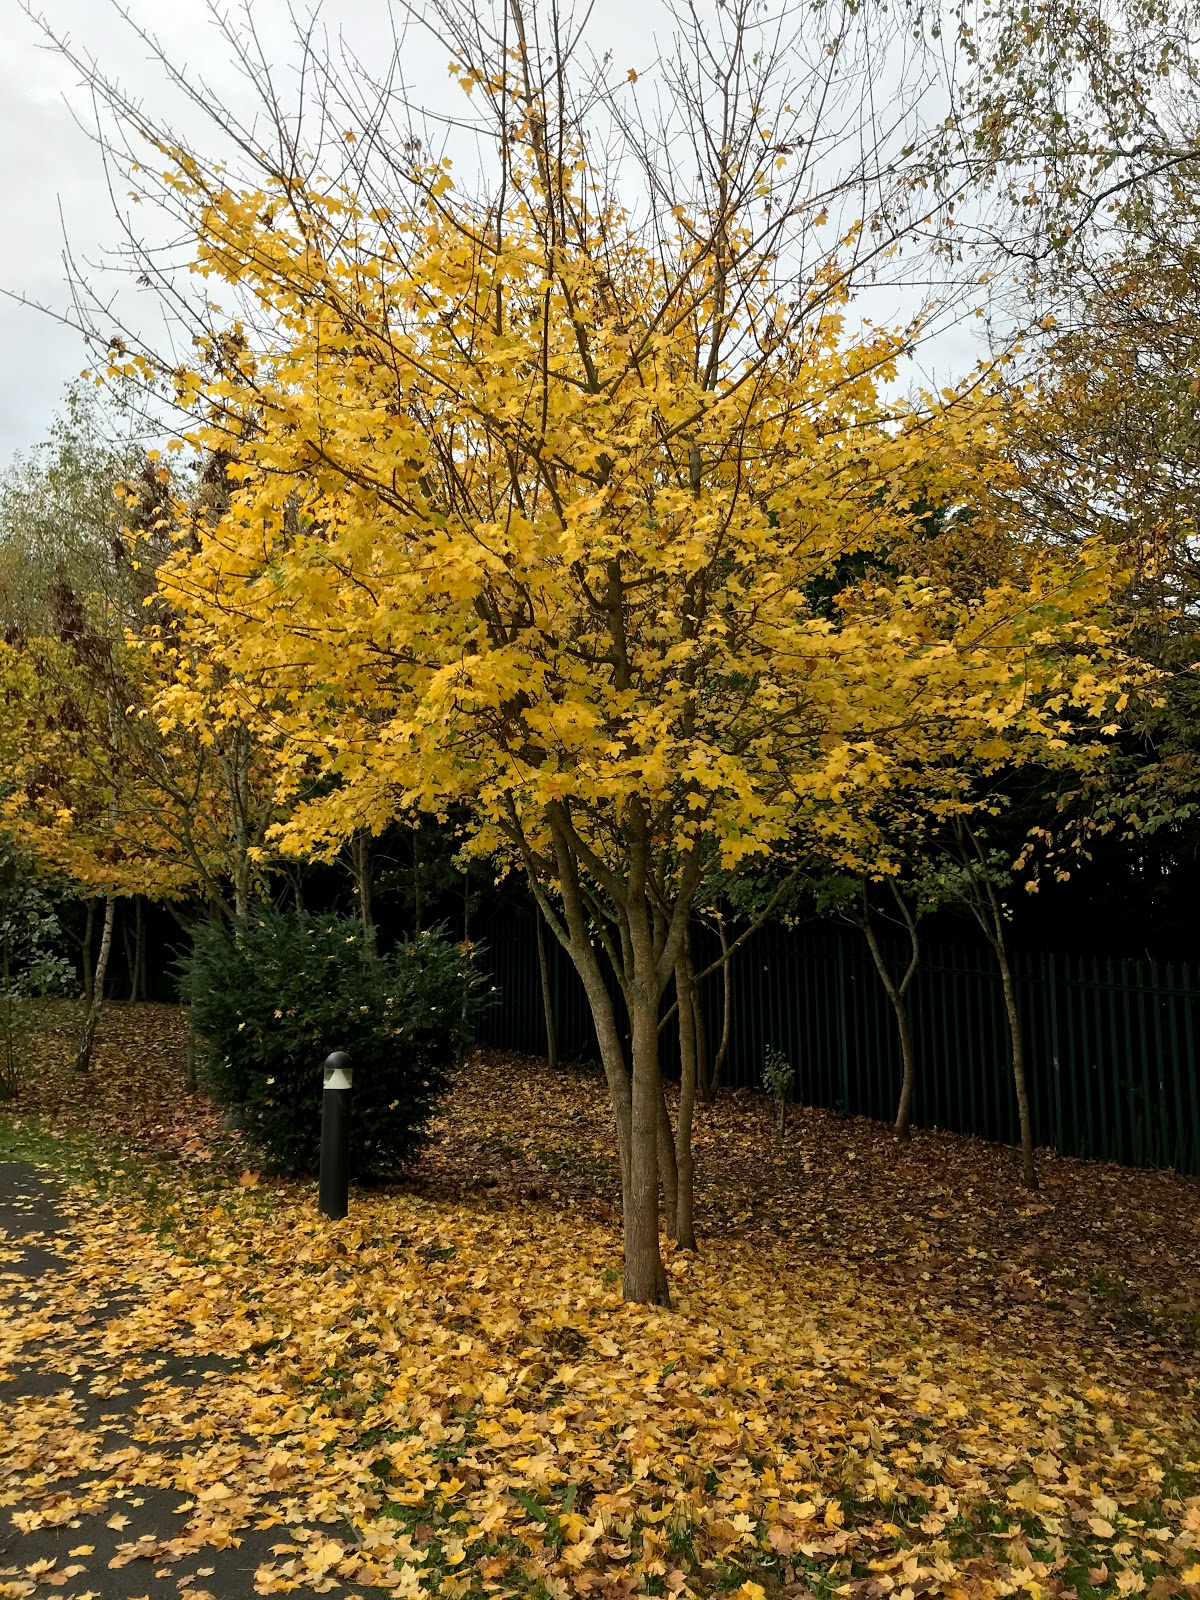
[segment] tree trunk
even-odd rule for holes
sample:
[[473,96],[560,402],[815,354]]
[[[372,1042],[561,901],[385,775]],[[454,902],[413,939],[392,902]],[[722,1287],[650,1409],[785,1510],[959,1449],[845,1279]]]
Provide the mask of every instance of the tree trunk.
[[660,1083],[660,1098],[658,1120],[658,1160],[662,1191],[663,1209],[668,1237],[676,1239],[678,1198],[678,1176],[676,1152],[665,1094],[665,1086]]
[[83,1031],[75,1057],[74,1070],[76,1074],[84,1075],[90,1072],[95,1040],[103,1003],[105,979],[111,950],[115,909],[115,898],[110,895],[106,900],[100,948],[96,965],[92,998],[87,1010]]
[[723,916],[717,916],[717,924],[722,950],[722,1028],[717,1050],[708,1079],[706,1100],[716,1101],[722,1071],[727,1057],[730,1040],[732,999],[731,954]]
[[697,1045],[695,1023],[695,1007],[696,993],[689,945],[685,942],[684,948],[676,964],[675,972],[678,1008],[681,1066],[680,1094],[676,1125],[675,1160],[677,1171],[677,1198],[674,1236],[680,1249],[697,1250],[694,1226],[694,1180],[693,1125],[697,1086]]
[[[696,1074],[696,1094],[698,1099],[703,1100],[708,1099],[707,1088],[710,1074],[709,1066],[707,1030],[698,986],[693,985],[692,1000],[693,1025],[695,1044]],[[694,964],[692,970],[694,975]]]
[[894,1126],[894,1136],[898,1142],[907,1142],[910,1137],[911,1114],[915,1087],[915,1052],[910,1019],[905,998],[897,994],[892,1000],[901,1042],[903,1073],[901,1093]]
[[636,996],[630,1005],[632,1029],[632,1106],[628,1198],[625,1214],[624,1298],[628,1301],[669,1306],[669,1291],[660,1253],[657,1142],[662,1087],[659,1069],[657,1003],[643,994]]
[[847,914],[864,935],[879,977],[884,987],[895,1014],[902,1052],[902,1085],[893,1132],[897,1142],[906,1142],[910,1137],[911,1114],[915,1088],[915,1050],[906,996],[918,969],[920,950],[917,920],[893,881],[891,890],[903,916],[909,939],[909,957],[905,971],[899,982],[895,980],[876,936],[867,887],[863,886],[863,904],[861,914]]
[[132,1004],[145,1000],[144,983],[144,915],[143,900],[140,895],[134,897],[134,917],[132,930],[127,913],[122,918],[122,932],[130,983],[129,999]]
[[148,996],[148,940],[146,934],[145,900],[139,895],[136,904],[135,943],[136,957],[136,983],[138,1000],[144,1002]]
[[131,1004],[135,1000],[137,980],[136,971],[136,957],[134,932],[131,926],[127,908],[125,913],[120,916],[119,922],[125,958],[129,988],[128,999]]
[[1039,1186],[1035,1163],[1031,1116],[1024,1065],[1023,1036],[1011,970],[1003,937],[993,942],[1000,970],[1010,1034],[1013,1078],[1018,1108],[1022,1164],[1022,1179],[1026,1189],[1037,1190]]
[[544,920],[540,908],[535,910],[538,956],[547,1050],[547,1061],[551,1070],[557,1070],[559,1063],[557,1030],[545,937]]
[[[576,947],[573,942],[570,952],[576,969],[584,985],[597,1037],[615,1119],[622,1186],[622,1214],[626,1215],[629,1203],[633,1112],[631,1083],[625,1060],[625,1052],[612,1003],[599,969],[589,947]],[[576,948],[583,948],[584,960],[577,959]]]
[[360,918],[368,951],[373,955],[377,953],[377,930],[373,908],[373,881],[370,836],[367,830],[359,828],[354,832],[351,842],[351,861]]
[[234,868],[234,901],[235,921],[239,927],[243,926],[248,918],[251,895],[251,864],[248,851],[243,844],[239,842],[236,849]]
[[1039,1187],[1034,1154],[1031,1116],[1025,1072],[1022,1030],[1004,932],[1004,908],[992,877],[988,859],[979,838],[964,819],[955,819],[955,833],[960,857],[968,869],[970,886],[967,902],[996,957],[1001,977],[1010,1037],[1013,1079],[1018,1108],[1023,1180],[1026,1189],[1035,1190]]
[[[579,861],[586,853],[563,802],[553,802],[544,813],[554,851],[554,874],[562,902],[561,915],[552,910],[535,870],[539,864],[516,828],[540,907],[548,924],[572,960],[587,994],[615,1115],[620,1149],[624,1227],[624,1296],[631,1302],[669,1305],[669,1289],[660,1249],[658,1138],[663,1095],[658,1050],[660,1001],[673,969],[699,873],[697,861],[688,860],[669,923],[652,908],[650,889],[650,833],[640,800],[628,803],[629,864],[621,893],[611,895],[612,917],[595,916],[595,892],[581,877]],[[628,1064],[616,1013],[597,951],[604,949],[619,977],[631,1031],[631,1068]]]
[[90,1011],[94,994],[94,970],[92,960],[92,948],[94,936],[96,905],[95,898],[89,898],[86,903],[87,907],[85,929],[81,942],[81,958],[83,993],[85,1012]]

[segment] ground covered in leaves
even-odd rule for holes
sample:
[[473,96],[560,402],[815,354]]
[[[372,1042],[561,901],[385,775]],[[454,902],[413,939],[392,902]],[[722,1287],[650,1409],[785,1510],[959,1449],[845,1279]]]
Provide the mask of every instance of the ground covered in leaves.
[[[531,1596],[717,1595],[920,1596],[1200,1594],[1200,1462],[1190,1299],[1198,1280],[1195,1183],[1047,1159],[1039,1196],[1015,1189],[1012,1152],[927,1133],[901,1152],[871,1126],[804,1111],[778,1146],[760,1098],[733,1095],[701,1117],[703,1253],[669,1257],[673,1311],[620,1304],[613,1174],[600,1085],[590,1076],[492,1056],[465,1066],[430,1149],[408,1184],[357,1195],[344,1224],[318,1224],[308,1188],[270,1181],[202,1098],[182,1095],[178,1015],[144,1007],[112,1009],[94,1080],[83,1091],[59,1069],[51,1036],[27,1097],[0,1129],[0,1154],[49,1158],[65,1180],[55,1266],[19,1277],[20,1214],[0,1250],[0,1518],[0,1596],[203,1594],[225,1550],[251,1550],[250,1592]],[[4,1381],[37,1366],[64,1380],[9,1400]],[[63,1553],[24,1558],[50,1530],[61,1531]]]

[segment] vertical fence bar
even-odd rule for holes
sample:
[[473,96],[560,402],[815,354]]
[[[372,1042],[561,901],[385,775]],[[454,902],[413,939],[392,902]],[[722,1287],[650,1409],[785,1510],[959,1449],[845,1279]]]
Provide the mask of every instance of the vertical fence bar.
[[1079,1154],[1079,1095],[1075,1063],[1074,1032],[1070,956],[1064,956],[1056,987],[1057,1027],[1057,1042],[1059,1050],[1059,1081],[1063,1104],[1064,1129],[1062,1150],[1068,1154]]
[[1097,1153],[1104,1159],[1111,1159],[1111,1148],[1109,1142],[1109,1124],[1104,1076],[1100,1069],[1099,1059],[1103,1029],[1103,1013],[1102,1009],[1103,991],[1099,958],[1092,957],[1091,1013],[1094,1025],[1094,1033],[1089,1040],[1089,1080],[1094,1089],[1097,1112]]
[[1173,1144],[1165,1078],[1165,1064],[1163,1030],[1163,1007],[1165,1000],[1158,962],[1152,959],[1149,964],[1152,993],[1152,1013],[1155,1059],[1155,1072],[1157,1084],[1158,1124],[1160,1132],[1160,1144],[1157,1156],[1157,1163],[1164,1166],[1170,1165],[1173,1158]]
[[1200,1086],[1196,1069],[1193,1022],[1195,992],[1192,987],[1191,965],[1184,963],[1182,969],[1185,994],[1183,1007],[1184,1025],[1183,1058],[1179,1067],[1181,1080],[1186,1084],[1190,1116],[1191,1144],[1190,1159],[1185,1170],[1193,1174],[1200,1172]]
[[1033,955],[1017,950],[1014,962],[1018,1009],[1027,1046],[1027,1073],[1030,1092],[1032,1129],[1035,1146],[1049,1143],[1049,1131],[1052,1120],[1050,1108],[1051,1085],[1047,1071],[1040,989],[1035,980]]
[[1079,1036],[1076,1053],[1084,1092],[1086,1131],[1085,1151],[1091,1159],[1102,1159],[1104,1153],[1099,1139],[1099,1123],[1090,1020],[1094,998],[1092,978],[1089,962],[1094,959],[1081,956],[1077,961],[1080,979],[1076,994],[1079,1029]]
[[1130,1083],[1141,1083],[1141,1106],[1138,1111],[1138,1123],[1141,1134],[1142,1160],[1151,1167],[1157,1158],[1154,1128],[1154,1100],[1150,1094],[1150,1065],[1143,1053],[1140,1062],[1133,1041],[1133,1013],[1138,991],[1138,972],[1131,962],[1122,962],[1119,969],[1122,974],[1123,1030],[1125,1037],[1125,1069],[1130,1075]]
[[1125,1087],[1126,1125],[1128,1129],[1128,1149],[1134,1166],[1144,1165],[1148,1154],[1146,1144],[1146,1119],[1138,1108],[1138,1075],[1134,1074],[1133,1061],[1122,1061],[1120,1050],[1120,1020],[1118,1016],[1117,995],[1120,991],[1120,1012],[1125,1013],[1130,1003],[1130,987],[1125,980],[1125,963],[1121,963],[1120,990],[1113,962],[1109,962],[1109,1042],[1112,1047],[1112,1073],[1119,1089],[1123,1079]]
[[[1138,1034],[1142,1057],[1142,1070],[1149,1081],[1149,1093],[1146,1104],[1147,1123],[1158,1100],[1154,1079],[1157,1075],[1152,1068],[1149,1034],[1146,1024],[1146,975],[1142,969],[1142,963],[1138,961]],[[1164,1165],[1166,1161],[1165,1130],[1162,1123],[1158,1123],[1158,1133],[1155,1139],[1158,1149],[1157,1160]]]
[[[870,1078],[871,1086],[870,1106],[862,1108],[880,1120],[885,1120],[885,1109],[889,1096],[888,1092],[892,1077],[892,1037],[895,1031],[894,1021],[884,1011],[891,1012],[891,1006],[876,973],[869,991],[875,1048],[875,1065]],[[863,962],[864,986],[871,976],[866,963]],[[867,997],[865,992],[863,998],[865,1004]]]
[[[931,1087],[931,1109],[938,1126],[961,1129],[964,1125],[962,1107],[964,1077],[973,1082],[973,1074],[964,1073],[962,1063],[957,1061],[947,1039],[943,1023],[931,1052],[935,1062],[934,1078]],[[958,986],[950,963],[954,960],[951,954],[943,962],[937,978],[939,1020],[949,1014],[951,994],[957,994]]]
[[[963,1024],[963,984],[954,984],[954,1027],[955,1049],[958,1058],[954,1068],[959,1084],[966,1083],[966,1114],[959,1126],[973,1130],[979,1126],[979,1102],[975,1092],[979,1082],[979,1066],[963,1047],[967,1032]],[[957,1103],[963,1105],[962,1089]],[[942,982],[947,982],[943,975]]]
[[1000,1046],[999,1071],[994,1060],[992,1075],[996,1086],[994,1138],[1006,1143],[1012,1143],[1012,1104],[1015,1094],[1012,1071],[1012,1043],[1007,1016],[1004,1006],[1000,975],[993,961],[988,961],[990,981],[988,986],[992,1023],[992,1041]]
[[1057,972],[1054,952],[1043,956],[1048,1004],[1049,1024],[1050,1062],[1053,1080],[1054,1128],[1053,1147],[1061,1152],[1064,1148],[1061,1069],[1058,1028],[1058,999]]
[[1164,1057],[1160,1057],[1160,1070],[1170,1074],[1174,1112],[1174,1137],[1172,1141],[1171,1164],[1179,1171],[1185,1170],[1186,1121],[1184,1111],[1180,1064],[1178,1017],[1180,993],[1176,986],[1174,963],[1168,963],[1166,967],[1166,987],[1163,1003],[1167,1006],[1170,1040],[1169,1053]]
[[850,1000],[846,992],[846,938],[837,938],[837,1022],[838,1026],[837,1045],[842,1075],[838,1084],[838,1098],[844,1116],[850,1109],[850,1041],[846,1036],[846,1006]]

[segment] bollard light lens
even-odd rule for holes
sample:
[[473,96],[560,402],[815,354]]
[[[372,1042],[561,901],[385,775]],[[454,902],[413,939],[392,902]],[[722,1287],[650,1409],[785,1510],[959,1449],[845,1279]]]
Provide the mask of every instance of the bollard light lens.
[[352,1069],[348,1067],[338,1067],[334,1068],[326,1067],[324,1071],[324,1089],[349,1089],[352,1085]]

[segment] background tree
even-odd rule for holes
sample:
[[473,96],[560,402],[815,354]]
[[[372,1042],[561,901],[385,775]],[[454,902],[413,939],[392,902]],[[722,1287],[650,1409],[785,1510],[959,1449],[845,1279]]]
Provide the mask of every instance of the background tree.
[[1024,1037],[1010,957],[1007,927],[1011,915],[1005,897],[1012,884],[1013,863],[1004,852],[990,847],[985,828],[975,819],[960,815],[954,817],[947,831],[945,864],[940,875],[943,894],[956,897],[971,915],[995,957],[1001,983],[1010,1048],[1010,1063],[1019,1121],[1022,1181],[1028,1190],[1038,1189],[1031,1114],[1027,1083]]
[[[915,852],[906,856],[904,877],[894,873],[877,882],[866,876],[853,876],[834,871],[809,881],[818,914],[831,915],[850,923],[862,933],[893,1011],[901,1050],[902,1077],[893,1130],[897,1141],[908,1141],[918,1072],[908,995],[920,965],[919,923],[936,902],[928,895],[920,875],[922,862]],[[903,944],[897,957],[885,945],[891,929],[899,929]]]
[[[225,491],[221,461],[211,458],[194,473],[169,471],[158,451],[143,452],[120,439],[133,414],[119,405],[106,409],[85,392],[74,392],[43,450],[14,464],[0,483],[0,604],[8,621],[8,646],[27,663],[24,730],[12,754],[20,783],[8,806],[31,847],[85,888],[109,881],[115,894],[171,899],[194,890],[232,918],[244,917],[254,895],[265,895],[266,834],[278,816],[269,761],[242,721],[209,692],[207,670],[181,624],[156,593],[157,567],[200,518],[219,517]],[[190,710],[185,723],[171,717],[172,696],[186,685]]]
[[[1045,296],[1041,309],[1056,312],[1102,264],[1161,217],[1195,210],[1200,161],[1199,13],[1193,0],[1087,0],[1075,6],[1030,8],[1008,0],[977,0],[959,10],[952,25],[939,14],[930,14],[936,53],[949,68],[947,83],[953,110],[934,168],[969,172],[979,190],[961,222],[970,241],[996,250],[1024,288]],[[988,210],[984,200],[989,190],[996,204]]]
[[75,989],[75,976],[71,964],[62,954],[63,932],[53,903],[45,885],[37,879],[36,864],[6,836],[0,834],[0,1099],[11,1099],[17,1095],[26,1067],[25,1046],[33,1025],[28,1001],[48,995],[68,995]]
[[[137,695],[122,632],[141,585],[126,552],[115,489],[136,460],[136,451],[106,429],[103,411],[82,392],[74,391],[44,450],[14,464],[0,483],[0,603],[5,621],[7,791],[3,803],[10,825],[47,870],[65,875],[88,899],[85,958],[86,1007],[76,1054],[76,1071],[89,1070],[103,999],[118,896],[152,887],[177,888],[156,875],[158,821],[129,800],[133,796],[121,733]],[[95,896],[104,902],[96,967],[91,966],[91,934]]]

